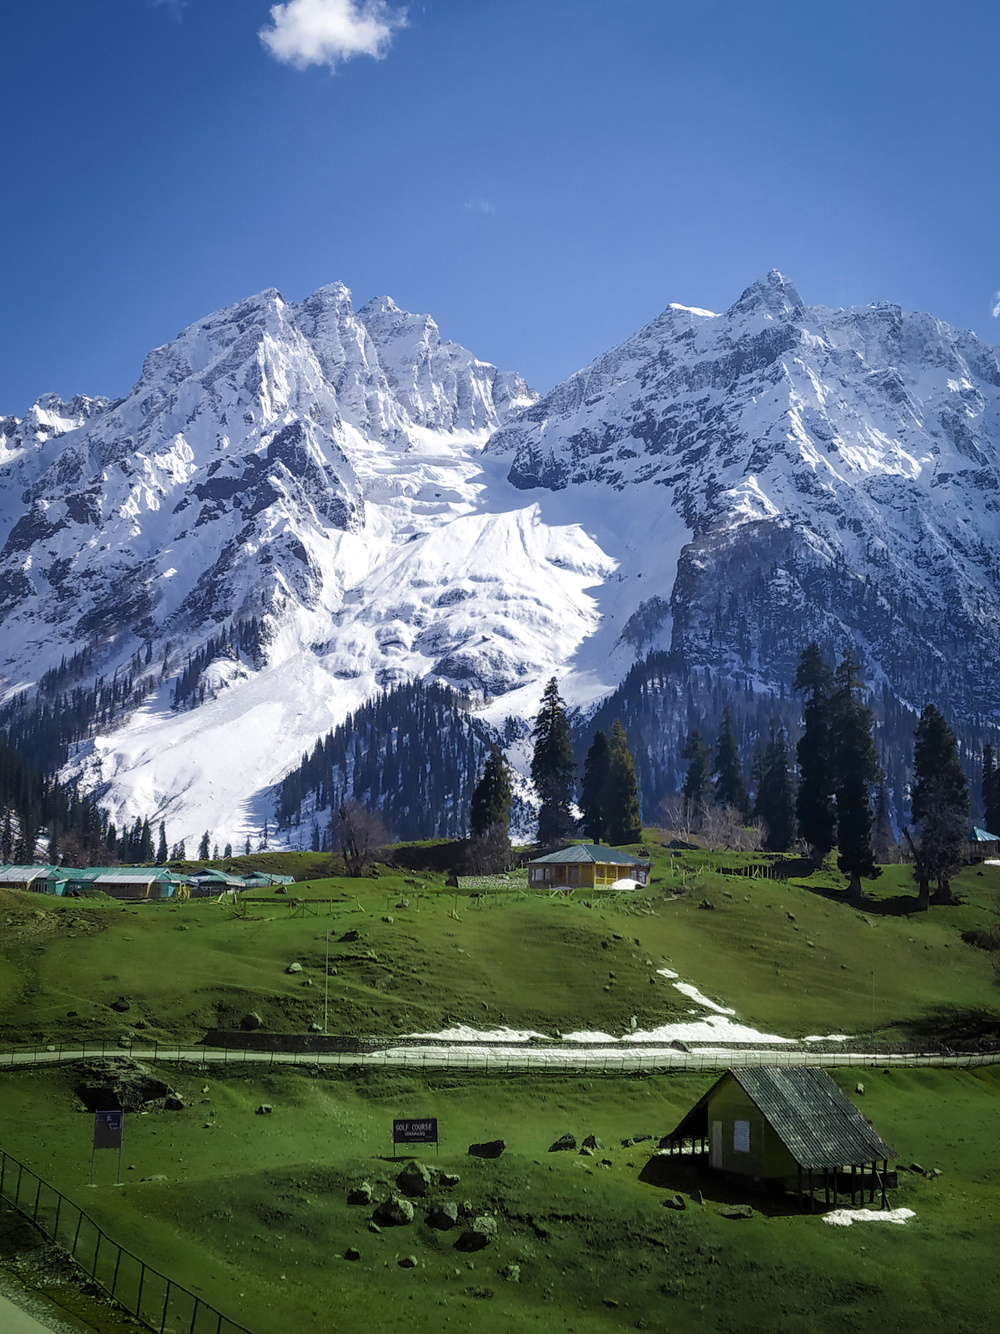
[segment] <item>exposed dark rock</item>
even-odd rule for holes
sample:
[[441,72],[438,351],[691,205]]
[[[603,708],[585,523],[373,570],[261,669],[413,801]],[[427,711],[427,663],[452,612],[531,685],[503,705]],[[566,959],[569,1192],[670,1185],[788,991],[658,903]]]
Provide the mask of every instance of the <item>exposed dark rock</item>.
[[548,1152],[567,1151],[575,1151],[577,1147],[577,1142],[574,1135],[570,1133],[565,1133],[551,1145]]
[[378,1205],[373,1215],[374,1221],[381,1225],[396,1226],[405,1226],[412,1222],[414,1217],[414,1207],[410,1201],[393,1193],[389,1198]]
[[491,1159],[498,1158],[504,1151],[507,1143],[502,1138],[492,1141],[469,1144],[468,1155]]

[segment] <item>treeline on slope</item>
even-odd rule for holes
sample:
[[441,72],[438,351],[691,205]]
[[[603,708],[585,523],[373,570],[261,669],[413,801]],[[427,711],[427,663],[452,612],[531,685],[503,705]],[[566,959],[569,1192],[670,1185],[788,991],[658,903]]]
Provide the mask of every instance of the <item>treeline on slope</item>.
[[[688,768],[683,752],[688,737],[695,728],[711,743],[718,737],[727,711],[751,791],[773,734],[784,732],[787,745],[793,753],[802,731],[802,700],[794,691],[771,695],[755,692],[748,682],[742,686],[711,670],[693,668],[665,652],[655,652],[634,665],[621,685],[585,724],[573,727],[573,749],[580,769],[597,730],[609,735],[616,720],[623,724],[633,756],[642,808],[647,824],[659,819],[664,803],[681,791]],[[900,831],[909,816],[909,793],[913,778],[913,740],[919,713],[903,705],[890,688],[882,682],[866,694],[874,719],[874,741],[881,771],[889,822]],[[984,730],[955,728],[959,759],[974,790],[978,792],[982,753],[990,735]]]
[[53,862],[61,853],[68,864],[86,865],[91,858],[100,856],[105,849],[108,828],[104,814],[92,799],[44,774],[26,762],[8,746],[0,742],[0,862],[30,863],[34,860],[42,830],[48,834],[48,855]]
[[390,688],[366,703],[319,741],[280,785],[276,808],[278,829],[288,829],[312,820],[311,841],[317,851],[331,848],[330,817],[344,803],[351,800],[380,815],[385,825],[399,840],[465,836],[473,791],[496,738],[488,727],[473,715],[462,698],[445,685],[415,682]]
[[[152,694],[177,666],[172,643],[166,642],[156,662],[151,640],[133,654],[126,667],[117,667],[111,677],[100,675],[90,683],[84,681],[92,666],[93,650],[87,647],[43,674],[35,690],[22,692],[0,708],[0,737],[27,762],[46,773],[55,772],[67,762],[69,746],[120,724]],[[267,636],[265,624],[254,618],[235,621],[188,656],[173,688],[172,705],[177,709],[197,706],[207,698],[203,674],[217,658],[242,659],[257,669],[262,665]]]

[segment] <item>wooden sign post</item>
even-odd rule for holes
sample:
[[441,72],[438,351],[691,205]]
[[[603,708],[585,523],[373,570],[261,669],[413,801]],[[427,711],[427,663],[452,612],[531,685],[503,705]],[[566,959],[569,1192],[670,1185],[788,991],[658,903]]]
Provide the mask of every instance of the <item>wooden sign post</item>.
[[439,1150],[438,1133],[438,1123],[436,1118],[425,1118],[421,1119],[393,1119],[393,1153],[395,1158],[396,1145],[435,1144],[436,1154]]
[[90,1185],[94,1186],[96,1152],[100,1149],[118,1149],[118,1169],[116,1185],[121,1185],[121,1170],[124,1127],[124,1110],[108,1110],[95,1112],[91,1178]]

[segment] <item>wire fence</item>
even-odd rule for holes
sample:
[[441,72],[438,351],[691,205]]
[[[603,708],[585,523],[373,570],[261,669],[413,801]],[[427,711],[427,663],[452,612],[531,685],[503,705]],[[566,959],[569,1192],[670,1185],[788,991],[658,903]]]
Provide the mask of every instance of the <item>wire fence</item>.
[[14,1207],[55,1244],[71,1256],[90,1279],[114,1301],[158,1334],[251,1334],[247,1327],[223,1315],[217,1308],[119,1244],[80,1207],[11,1155],[0,1149],[0,1198]]
[[948,1052],[891,1047],[862,1049],[821,1047],[817,1044],[773,1047],[724,1045],[686,1050],[659,1043],[570,1043],[539,1039],[517,1043],[485,1040],[458,1042],[417,1038],[393,1040],[330,1038],[331,1049],[324,1049],[318,1039],[302,1050],[255,1050],[248,1047],[214,1047],[106,1042],[83,1044],[29,1044],[0,1049],[0,1069],[23,1069],[88,1060],[122,1058],[171,1063],[197,1071],[321,1067],[436,1071],[491,1074],[545,1073],[560,1074],[634,1074],[715,1072],[738,1066],[821,1066],[825,1068],[922,1067],[975,1068],[1000,1064],[1000,1051]]

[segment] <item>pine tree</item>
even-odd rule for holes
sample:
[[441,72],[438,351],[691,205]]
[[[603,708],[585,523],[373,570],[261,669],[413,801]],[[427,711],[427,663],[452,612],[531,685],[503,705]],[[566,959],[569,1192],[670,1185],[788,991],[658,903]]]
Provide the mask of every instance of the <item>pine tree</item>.
[[700,729],[694,728],[688,733],[681,751],[681,759],[688,762],[682,789],[686,813],[689,818],[697,822],[702,818],[707,806],[711,787],[710,752],[703,739]]
[[626,732],[620,721],[615,721],[609,744],[609,765],[604,802],[607,839],[613,846],[640,842],[642,838],[641,814],[638,796],[638,787],[632,754],[628,745]]
[[872,735],[873,717],[871,708],[860,698],[861,682],[857,674],[857,665],[850,652],[846,650],[836,672],[831,700],[829,732],[835,793],[838,837],[838,867],[849,879],[849,897],[857,902],[862,896],[861,878],[875,879],[882,873],[874,861],[872,787],[882,778]]
[[244,856],[251,856],[251,842],[250,837],[248,834],[245,841]]
[[760,776],[754,813],[763,821],[766,831],[764,845],[767,850],[775,852],[787,852],[796,837],[796,790],[791,768],[789,747],[786,731],[771,722],[769,741],[760,762]]
[[803,731],[797,746],[799,781],[797,797],[797,815],[799,835],[810,847],[813,861],[818,867],[837,842],[837,814],[833,796],[834,788],[832,746],[830,735],[830,716],[833,675],[814,641],[802,652],[794,683],[794,689],[808,692],[804,713]]
[[492,829],[501,829],[504,835],[508,834],[512,799],[512,790],[510,773],[500,748],[494,745],[487,760],[482,777],[473,792],[470,810],[470,829],[473,837],[485,837]]
[[984,811],[984,821],[987,832],[1000,834],[1000,769],[997,768],[995,751],[993,745],[987,744],[983,752],[983,767],[981,792]]
[[745,780],[743,774],[729,706],[724,711],[717,743],[713,771],[715,775],[714,794],[715,804],[720,807],[731,807],[740,813],[745,821],[749,816],[750,804]]
[[914,762],[915,780],[911,795],[911,813],[919,828],[919,845],[915,847],[907,830],[907,837],[914,855],[914,875],[918,884],[918,907],[925,911],[929,905],[929,881],[937,880],[939,900],[950,901],[950,878],[961,866],[964,841],[967,837],[970,805],[967,779],[958,759],[956,738],[945,718],[934,705],[928,705],[921,715],[915,735]]
[[884,780],[878,784],[875,805],[875,823],[874,846],[877,861],[882,865],[899,861],[899,851],[892,829],[888,788]]
[[573,832],[574,821],[570,812],[576,767],[570,741],[570,726],[554,676],[546,685],[533,731],[534,749],[531,767],[531,778],[541,802],[538,818],[538,842],[544,845],[566,838]]
[[161,822],[159,828],[159,838],[156,856],[156,862],[160,865],[165,865],[169,858],[168,847],[165,827],[165,823]]
[[581,829],[590,841],[596,844],[607,837],[607,820],[606,801],[611,759],[608,736],[601,730],[596,732],[586,757],[580,797],[580,806],[582,814]]
[[223,857],[227,860],[233,857],[233,853],[232,844],[227,842],[225,846]]
[[199,843],[197,858],[204,862],[210,859],[210,832],[206,830],[203,834]]

